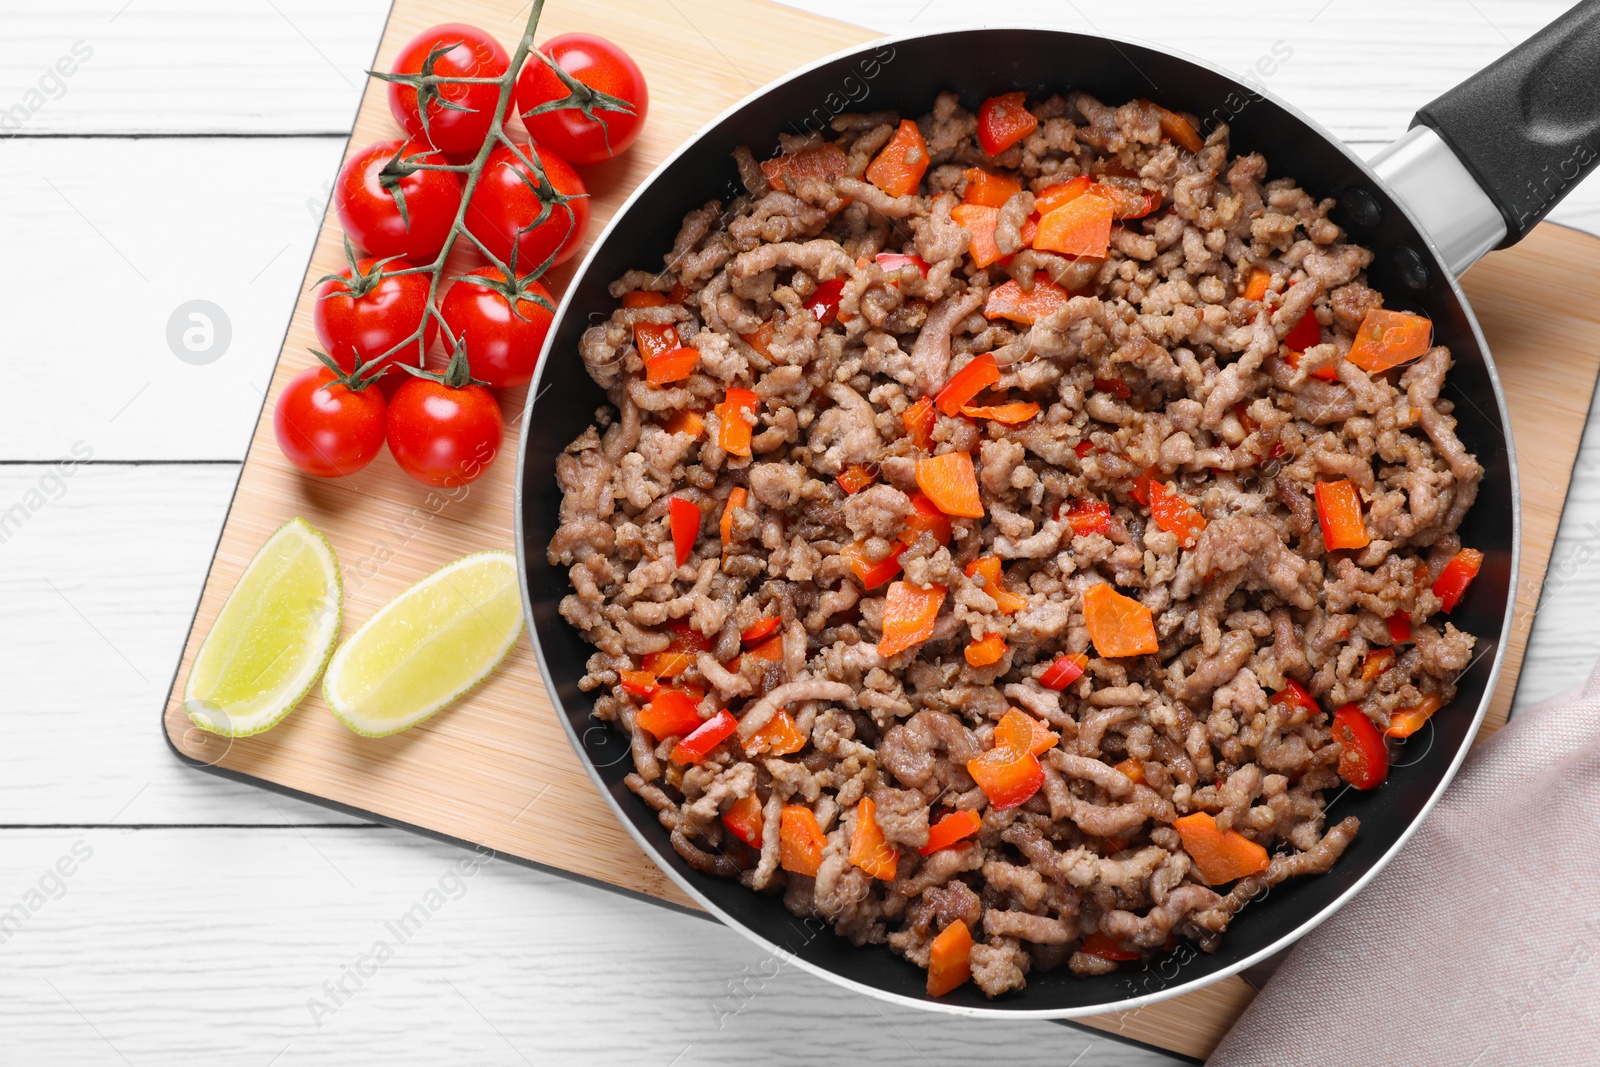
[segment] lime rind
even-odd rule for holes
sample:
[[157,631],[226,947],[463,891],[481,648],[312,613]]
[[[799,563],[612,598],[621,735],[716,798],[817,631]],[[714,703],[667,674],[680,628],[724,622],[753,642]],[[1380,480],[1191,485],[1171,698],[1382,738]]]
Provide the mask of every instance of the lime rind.
[[[271,533],[245,568],[195,656],[184,690],[184,710],[198,728],[232,739],[253,736],[274,728],[300,703],[318,679],[334,651],[342,619],[342,579],[337,557],[325,535],[298,516]],[[281,679],[251,697],[249,683],[228,674],[247,647],[270,628],[261,625],[263,612],[275,636],[301,635],[297,648],[283,648],[257,672],[256,679],[276,666],[284,654],[295,653],[297,662]],[[263,576],[259,569],[275,565],[281,573],[299,562],[298,556],[308,549],[319,568],[322,588],[311,595],[297,595],[290,590],[274,597],[274,575]],[[283,555],[292,540],[294,555]],[[248,671],[254,659],[240,668]]]
[[[515,646],[523,630],[523,618],[513,553],[495,550],[468,554],[423,578],[382,607],[335,651],[323,677],[323,698],[337,719],[353,732],[366,737],[385,737],[410,729],[457,702],[493,674]],[[429,655],[438,660],[440,650],[429,648],[437,641],[447,639],[472,612],[481,617],[496,638],[482,647],[473,647],[467,655],[434,666],[426,672],[429,683],[449,678],[450,672],[460,667],[460,678],[430,698],[419,699],[415,706],[402,705],[411,694],[403,691],[396,700],[373,699],[374,693],[402,671],[415,674],[421,665],[412,657]],[[467,579],[486,576],[500,579],[489,600],[479,603],[462,593],[455,579]],[[397,619],[401,613],[427,610],[430,596],[437,602],[441,596],[456,613],[454,618]],[[480,610],[508,594],[512,600],[508,616],[497,626]],[[366,684],[346,676],[369,673],[374,664],[363,660],[391,661],[375,683]],[[415,646],[397,658],[392,654],[408,645]]]

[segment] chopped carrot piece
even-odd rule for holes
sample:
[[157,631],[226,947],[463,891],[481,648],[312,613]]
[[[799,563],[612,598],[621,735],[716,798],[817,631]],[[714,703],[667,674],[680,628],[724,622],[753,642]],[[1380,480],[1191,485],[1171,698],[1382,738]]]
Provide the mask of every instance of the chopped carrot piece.
[[762,845],[764,822],[762,805],[754,793],[737,799],[722,816],[723,823],[737,838],[752,848],[760,849]]
[[1036,276],[1032,292],[1024,292],[1018,282],[1013,279],[992,290],[986,300],[984,315],[991,319],[1002,318],[1029,326],[1065,306],[1071,298],[1070,293],[1046,278]]
[[1370,373],[1379,373],[1423,355],[1432,343],[1432,322],[1423,316],[1377,308],[1366,311],[1347,356],[1350,362]]
[[1114,765],[1115,769],[1137,784],[1144,784],[1146,780],[1143,762],[1137,759],[1130,757]]
[[925,396],[902,411],[902,420],[906,431],[920,450],[927,451],[932,443],[932,434],[937,418],[932,397]]
[[659,687],[655,676],[648,671],[619,670],[619,683],[623,690],[633,695],[649,698],[655,694]]
[[1117,593],[1111,586],[1102,583],[1090,587],[1083,595],[1085,622],[1096,650],[1102,657],[1113,658],[1156,653],[1159,647],[1150,610],[1138,601]]
[[784,656],[782,635],[772,635],[750,648],[748,654],[752,659],[774,662],[781,662]]
[[922,643],[933,636],[937,616],[946,596],[947,588],[941,585],[921,587],[902,581],[896,581],[889,586],[882,615],[882,635],[877,649],[880,656],[886,659]]
[[1442,611],[1450,613],[1458,604],[1481,567],[1483,560],[1483,552],[1464,547],[1443,569],[1432,587],[1433,593],[1440,599]]
[[1094,187],[1094,181],[1087,175],[1081,175],[1066,182],[1050,186],[1038,193],[1035,201],[1036,211],[1042,216],[1047,215],[1074,200],[1090,192]]
[[661,688],[639,712],[636,720],[637,724],[659,741],[671,736],[686,736],[699,728],[703,722],[698,712],[698,701],[689,693],[682,690]]
[[1087,665],[1087,656],[1081,654],[1064,654],[1057,658],[1039,677],[1040,684],[1052,690],[1061,691],[1084,675]]
[[1032,797],[1044,783],[1044,772],[1038,758],[1027,750],[1008,746],[1001,746],[990,750],[967,762],[968,773],[982,789],[995,809],[1003,810],[1019,806]]
[[807,737],[799,729],[792,717],[785,711],[779,710],[769,722],[744,742],[744,750],[749,757],[764,754],[775,756],[782,756],[796,753],[802,750],[807,742]]
[[770,358],[771,354],[769,346],[775,335],[776,329],[776,320],[768,319],[757,330],[749,334],[741,334],[740,337],[763,357]]
[[1145,99],[1141,99],[1137,102],[1156,113],[1163,135],[1192,153],[1200,151],[1204,146],[1204,142],[1188,118]]
[[1022,191],[1022,185],[1014,178],[998,175],[981,168],[973,167],[964,171],[965,186],[962,203],[993,208],[1002,207],[1011,197]]
[[918,491],[911,494],[910,498],[914,511],[906,520],[906,532],[900,537],[904,544],[911,545],[924,532],[930,533],[940,545],[949,545],[953,533],[951,521],[925,493]]
[[1207,522],[1203,514],[1182,497],[1167,490],[1164,484],[1158,481],[1152,481],[1149,494],[1152,517],[1161,528],[1176,535],[1183,547],[1192,547],[1199,534],[1206,528]]
[[929,152],[922,134],[914,120],[903,120],[888,143],[868,167],[865,173],[866,179],[890,196],[899,197],[915,194],[930,163]]
[[700,361],[699,351],[691,347],[683,347],[651,357],[645,364],[646,378],[651,385],[662,385],[686,379],[694,372]]
[[1074,502],[1061,517],[1065,518],[1076,536],[1098,533],[1103,534],[1111,531],[1111,506],[1105,501],[1084,499]]
[[1140,959],[1140,952],[1124,948],[1120,940],[1101,930],[1083,937],[1077,950],[1103,959],[1120,962]]
[[937,935],[931,944],[926,988],[929,996],[943,996],[964,984],[971,978],[970,951],[975,946],[965,920],[957,919]]
[[[922,277],[926,278],[931,268],[930,264],[919,255],[913,254],[881,252],[874,256],[873,260],[885,273],[892,273],[900,270],[908,266],[913,266],[917,268]],[[893,283],[897,286],[898,282]]]
[[1026,92],[1016,91],[988,98],[980,107],[977,117],[977,135],[983,151],[991,157],[998,155],[1030,134],[1038,127],[1038,119],[1026,108]]
[[971,561],[964,569],[966,576],[977,580],[996,603],[998,610],[1005,614],[1011,614],[1027,606],[1027,602],[1025,598],[1012,593],[1005,588],[1002,577],[1002,563],[998,556],[985,556]]
[[992,633],[977,641],[969,643],[963,654],[971,666],[979,668],[993,665],[1003,657],[1008,649],[1002,634]]
[[656,357],[679,349],[682,345],[675,327],[669,324],[638,322],[634,326],[635,345],[642,359],[646,365]]
[[665,627],[670,634],[668,649],[646,655],[641,664],[642,668],[661,678],[674,677],[690,667],[699,652],[708,651],[712,648],[710,639],[699,633],[683,620],[671,620]]
[[746,413],[753,414],[760,403],[758,395],[750,390],[731,386],[726,391],[724,400],[714,408],[719,421],[719,446],[730,455],[748,457],[752,455],[753,424],[745,418]]
[[1442,705],[1442,701],[1437,694],[1428,694],[1416,705],[1398,709],[1391,717],[1389,726],[1385,732],[1386,736],[1403,739],[1409,737],[1422,727]]
[[724,552],[731,546],[733,539],[733,532],[732,527],[735,509],[743,507],[748,499],[748,490],[743,487],[734,487],[730,492],[718,525]]
[[667,295],[659,292],[635,289],[623,295],[622,302],[622,308],[638,308],[667,306],[669,302]]
[[1271,273],[1259,267],[1253,267],[1242,292],[1244,299],[1255,301],[1261,301],[1268,293],[1271,281]]
[[847,546],[840,553],[850,560],[852,572],[866,591],[871,591],[893,578],[902,569],[898,558],[909,546],[899,543],[881,560],[875,562],[869,559],[863,544],[858,543]]
[[955,222],[968,232],[970,238],[968,251],[975,266],[981,268],[989,266],[1005,258],[997,243],[996,232],[999,208],[973,204],[962,204],[952,209],[951,215]]
[[979,393],[999,382],[1001,375],[993,355],[986,352],[975,357],[967,363],[948,380],[935,396],[934,405],[945,414],[952,416]]
[[704,431],[704,420],[700,413],[685,408],[677,411],[663,424],[663,428],[670,433],[688,433],[696,438]]
[[1378,678],[1393,666],[1396,658],[1394,648],[1379,648],[1369,652],[1363,660],[1361,678],[1363,682],[1371,682]]
[[1363,521],[1359,491],[1348,478],[1333,482],[1318,482],[1314,490],[1317,512],[1326,547],[1330,550],[1363,548],[1371,542]]
[[1196,812],[1176,819],[1173,824],[1180,834],[1184,850],[1188,853],[1201,877],[1210,885],[1219,885],[1265,870],[1270,862],[1265,847],[1231,829],[1225,833],[1218,829],[1213,815],[1206,812]]
[[1142,218],[1152,213],[1162,203],[1162,194],[1158,191],[1145,189],[1136,185],[1131,179],[1124,179],[1122,183],[1095,182],[1091,190],[1094,194],[1110,201],[1113,206],[1113,217],[1120,220]]
[[1099,196],[1087,195],[1075,199],[1042,217],[1033,241],[1033,248],[1076,256],[1103,257],[1108,253],[1113,210],[1112,202]]
[[[1338,375],[1335,365],[1326,365],[1310,372],[1310,377],[1328,381],[1338,381]],[[1298,369],[1299,364],[1303,354],[1303,350],[1295,350],[1291,348],[1283,356],[1284,361],[1292,368]]]
[[820,867],[823,851],[826,846],[826,839],[814,814],[809,808],[797,805],[787,805],[781,810],[780,825],[781,867],[788,872],[814,877]]
[[1040,721],[1016,708],[1009,708],[997,725],[994,734],[994,748],[1008,747],[1026,751],[1038,756],[1059,744],[1060,737]]
[[684,565],[691,554],[698,536],[702,513],[699,506],[690,501],[674,496],[668,500],[669,520],[675,550],[676,564],[680,567]]
[[829,182],[849,172],[848,158],[842,148],[835,142],[826,142],[815,147],[790,155],[784,155],[762,163],[760,167],[774,191],[787,191],[786,178],[797,182],[807,178],[816,178]]
[[981,816],[974,810],[962,810],[948,813],[930,827],[928,843],[919,850],[925,856],[953,845],[977,833],[981,827]]
[[993,406],[962,406],[959,413],[970,418],[980,418],[1008,425],[1017,425],[1028,421],[1038,415],[1041,409],[1038,403],[1017,401]]
[[946,515],[961,517],[980,518],[985,514],[971,456],[964,452],[951,452],[936,456],[919,458],[916,467],[916,481],[922,492]]
[[871,485],[876,479],[877,473],[860,464],[855,464],[848,467],[837,476],[837,482],[847,495],[852,495]]
[[849,862],[877,880],[894,881],[899,857],[899,851],[889,844],[875,818],[875,802],[869,797],[864,797],[858,802],[849,853]]
[[724,740],[737,731],[738,721],[726,710],[720,710],[716,715],[705,721],[677,744],[671,752],[671,760],[685,766],[700,764]]

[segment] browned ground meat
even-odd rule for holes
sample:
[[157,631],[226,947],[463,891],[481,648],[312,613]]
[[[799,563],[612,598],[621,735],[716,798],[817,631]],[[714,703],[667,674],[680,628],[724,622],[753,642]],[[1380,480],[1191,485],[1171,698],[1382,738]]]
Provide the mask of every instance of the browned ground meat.
[[[921,967],[939,930],[968,923],[973,979],[990,997],[1021,987],[1032,968],[1103,974],[1116,963],[1089,950],[1108,939],[1152,957],[1181,936],[1211,950],[1237,909],[1268,884],[1330,869],[1359,828],[1354,818],[1325,829],[1323,791],[1340,783],[1327,708],[1354,702],[1381,728],[1398,708],[1451,697],[1474,640],[1442,620],[1431,583],[1452,553],[1482,470],[1460,442],[1440,389],[1451,355],[1439,347],[1409,366],[1372,377],[1342,358],[1363,315],[1383,301],[1365,282],[1368,250],[1345,243],[1328,210],[1256,155],[1230,159],[1225,127],[1193,153],[1167,140],[1150,104],[1104,105],[1080,93],[1037,103],[1038,130],[995,160],[976,146],[974,118],[948,93],[919,122],[932,163],[917,194],[890,197],[865,176],[899,119],[890,113],[840,116],[833,125],[844,161],[826,176],[767,180],[744,149],[737,158],[748,194],[691,213],[660,274],[631,271],[611,291],[657,293],[587,331],[580,354],[611,402],[558,462],[562,525],[549,550],[573,579],[561,613],[596,646],[582,688],[597,692],[595,714],[631,736],[636,770],[627,783],[658,815],[687,861],[822,916],[855,943],[885,943]],[[938,414],[928,451],[972,456],[985,517],[953,519],[950,540],[917,529],[919,449],[903,414],[986,351],[1003,373],[989,402],[1035,401],[1041,412],[1020,424]],[[1022,247],[1035,194],[1082,174],[1153,200],[1156,211],[1115,223],[1106,258],[1073,258]],[[1020,806],[998,809],[968,771],[1010,706],[1038,719],[1060,740],[1042,761],[1043,787]],[[690,694],[704,720],[727,708],[741,724],[696,765],[642,725],[651,682],[622,672],[660,672],[658,684]],[[1196,811],[1269,849],[1271,866],[1233,886],[1206,886],[1172,822]],[[947,588],[930,637],[900,655],[880,656],[886,586],[857,575],[894,554],[907,586]],[[1151,611],[1160,651],[1114,659],[1094,654],[1082,594],[1105,581]],[[997,241],[1016,256],[980,270],[953,212],[974,164],[1014,177],[1024,187],[1001,206]],[[1348,479],[1361,491],[1371,545],[1330,554],[1312,500],[1318,480]],[[686,380],[651,386],[634,340],[637,325],[670,325],[701,362]],[[990,292],[1007,281],[1067,287],[1072,299],[1029,326],[985,314]],[[1208,525],[1185,545],[1135,495],[1142,472],[1197,509]],[[826,839],[812,875],[781,844],[786,808],[811,812]],[[725,451],[729,388],[754,392],[751,456]],[[867,800],[894,863],[877,877],[851,848]],[[958,810],[980,814],[974,837],[923,857],[931,824]],[[675,564],[669,497],[696,504],[703,518],[687,562]],[[1087,673],[1058,693],[1038,681],[1061,654],[1088,654]],[[1101,532],[1076,533],[1061,509],[1085,501],[1104,503],[1111,515]],[[1322,324],[1324,341],[1293,357],[1281,341],[1308,312]],[[966,568],[984,556],[1000,558],[1009,611]],[[963,651],[990,633],[1006,641],[999,661],[974,667]],[[1369,660],[1392,643],[1386,619],[1401,612],[1413,619],[1413,640]],[[1318,699],[1316,714],[1270,698],[1293,681]],[[828,283],[838,290],[838,318],[807,308]],[[1263,301],[1243,295],[1253,270],[1272,276]],[[927,268],[877,262],[884,252],[919,256]],[[785,143],[790,154],[823,143],[817,137]],[[743,834],[724,819],[742,804]],[[761,740],[782,726],[795,743]]]

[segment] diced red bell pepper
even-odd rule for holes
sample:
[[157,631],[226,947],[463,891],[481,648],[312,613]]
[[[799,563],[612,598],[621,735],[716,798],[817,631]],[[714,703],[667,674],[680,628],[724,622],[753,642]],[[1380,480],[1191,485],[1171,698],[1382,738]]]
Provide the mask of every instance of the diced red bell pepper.
[[659,386],[683,380],[689,377],[699,365],[700,357],[699,351],[691,347],[682,347],[652,357],[645,362],[646,378],[649,384]]
[[819,284],[803,305],[817,320],[822,327],[830,325],[836,320],[843,289],[846,281],[843,276]]
[[1087,457],[1091,452],[1095,451],[1095,446],[1092,441],[1088,439],[1084,439],[1075,444],[1073,449],[1078,458],[1082,459]]
[[623,295],[622,302],[622,307],[626,309],[667,306],[669,302],[667,295],[660,292],[635,289]]
[[1001,375],[993,355],[987,351],[973,358],[951,377],[935,396],[934,405],[945,414],[953,416],[977,394],[999,382]]
[[802,750],[807,742],[807,737],[787,712],[779,710],[768,723],[749,737],[744,743],[744,750],[748,756],[766,755],[781,756],[793,754]]
[[1072,294],[1046,278],[1036,276],[1032,292],[1024,292],[1016,280],[1010,280],[990,292],[985,304],[984,313],[988,319],[1002,318],[1028,326],[1065,306]]
[[1113,207],[1113,218],[1120,220],[1137,219],[1151,214],[1162,202],[1161,192],[1147,190],[1137,186],[1130,178],[1119,181],[1095,182],[1092,188],[1092,193],[1109,201]]
[[654,358],[679,349],[682,345],[676,330],[672,325],[643,322],[639,322],[634,325],[635,346],[646,365]]
[[1338,773],[1355,788],[1365,790],[1374,788],[1386,779],[1389,768],[1389,756],[1383,736],[1356,704],[1350,703],[1342,706],[1333,713],[1332,737],[1342,745],[1338,766]]
[[825,142],[820,145],[789,155],[784,155],[762,163],[761,168],[772,189],[778,191],[787,191],[786,178],[798,182],[806,178],[816,178],[829,182],[849,172],[848,158],[842,148],[835,142]]
[[991,157],[998,155],[1033,132],[1038,127],[1038,120],[1026,107],[1026,92],[1017,91],[988,98],[980,107],[977,118],[977,135],[983,151]]
[[1433,585],[1432,591],[1441,602],[1441,609],[1447,613],[1456,607],[1481,567],[1484,555],[1476,549],[1463,548],[1443,569]]
[[855,464],[845,468],[835,479],[847,495],[853,495],[871,485],[876,479],[876,472],[860,464]]
[[773,662],[780,662],[784,659],[783,646],[783,639],[781,634],[775,634],[755,644],[749,649],[748,654],[752,659]]
[[902,569],[898,558],[908,549],[906,544],[897,544],[884,559],[874,562],[867,558],[864,546],[858,543],[847,546],[840,553],[850,560],[852,572],[865,590],[870,591],[877,588],[892,579]]
[[882,633],[877,648],[878,654],[885,660],[924,642],[933,636],[938,614],[947,594],[947,587],[937,584],[925,587],[897,580],[889,586],[882,612]]
[[681,765],[693,765],[701,763],[718,745],[737,730],[738,721],[725,709],[703,723],[675,746],[671,754],[672,760]]
[[970,642],[964,651],[964,656],[969,665],[978,668],[990,666],[1002,659],[1007,651],[1007,646],[1002,633],[991,633],[976,641]]
[[1058,657],[1039,677],[1040,684],[1047,688],[1058,691],[1063,690],[1084,675],[1087,664],[1087,655],[1081,654],[1064,654]]
[[753,428],[744,416],[755,411],[760,403],[759,396],[751,390],[738,387],[730,387],[726,391],[724,400],[713,409],[719,420],[719,446],[730,455],[748,457],[752,455]]
[[723,823],[737,838],[752,848],[758,849],[762,848],[764,821],[762,805],[756,795],[752,794],[739,798],[722,817]]
[[868,181],[893,198],[915,194],[929,166],[930,158],[926,143],[916,123],[908,119],[901,122],[890,140],[866,169],[865,176]]
[[974,167],[964,170],[965,185],[962,203],[1000,209],[1014,195],[1022,191],[1022,185],[1014,178],[998,175],[981,168]]
[[1300,707],[1313,716],[1321,715],[1322,708],[1305,687],[1295,680],[1286,678],[1284,688],[1273,695],[1270,702],[1274,704],[1288,704]]
[[888,842],[875,817],[875,802],[869,797],[864,797],[858,802],[848,858],[851,864],[878,880],[893,881],[896,875],[899,856],[898,850]]
[[734,487],[730,492],[719,522],[719,532],[724,552],[731,546],[733,538],[732,526],[734,519],[734,511],[744,506],[748,499],[748,490],[743,487]]
[[1159,475],[1159,466],[1151,465],[1135,479],[1131,492],[1135,500],[1142,505],[1149,506],[1151,486]]
[[741,642],[747,647],[755,644],[777,631],[783,622],[781,616],[769,616],[761,619],[741,632]]
[[712,646],[710,639],[695,630],[685,620],[677,619],[664,624],[669,634],[669,645],[664,651],[647,654],[641,664],[642,668],[660,678],[675,677],[691,665],[700,652],[709,651]]
[[659,687],[656,677],[648,671],[624,670],[619,671],[619,683],[622,689],[632,695],[649,698],[655,694]]
[[662,426],[666,431],[673,434],[686,433],[697,438],[704,430],[704,419],[700,413],[687,409],[681,409],[674,412]]
[[660,688],[639,713],[636,720],[638,725],[658,741],[671,736],[687,736],[702,726],[702,720],[698,712],[698,701],[687,692],[677,689]]
[[1394,649],[1385,647],[1372,650],[1368,652],[1363,661],[1361,673],[1362,682],[1371,682],[1379,677],[1393,666],[1396,656]]
[[1122,941],[1102,931],[1083,936],[1077,951],[1104,959],[1118,962],[1136,960],[1140,958],[1140,952],[1122,947]]
[[906,520],[906,530],[901,540],[908,545],[913,543],[922,532],[931,533],[939,544],[947,546],[953,535],[953,527],[950,520],[925,493],[918,491],[909,495],[914,511]]
[[1075,502],[1061,515],[1068,523],[1076,536],[1091,534],[1104,534],[1110,532],[1112,512],[1109,503],[1100,500],[1084,499]]
[[1296,325],[1284,338],[1283,344],[1293,351],[1302,352],[1321,343],[1321,327],[1313,309],[1308,309]]
[[1020,806],[1033,796],[1044,784],[1044,771],[1038,759],[1031,752],[1008,747],[992,749],[969,761],[967,767],[969,774],[983,790],[994,809],[1003,810]]
[[681,567],[685,564],[692,553],[698,537],[702,514],[700,508],[692,502],[675,496],[668,500],[669,518],[675,552],[676,564]]
[[1040,405],[1035,402],[1014,401],[997,405],[979,406],[965,405],[959,410],[962,416],[974,419],[983,419],[1007,425],[1019,425],[1037,416],[1041,410]]
[[1404,612],[1397,612],[1386,620],[1391,640],[1396,645],[1412,641],[1412,633],[1409,615]]
[[768,319],[752,333],[739,335],[741,338],[762,356],[770,359],[771,355],[769,346],[776,334],[776,322],[772,319]]
[[1192,153],[1199,152],[1204,146],[1204,142],[1190,120],[1184,116],[1145,99],[1141,99],[1137,102],[1155,113],[1164,136],[1173,141]]
[[907,433],[913,440],[918,448],[924,451],[928,451],[932,443],[932,435],[937,418],[932,397],[924,396],[908,407],[902,413],[902,420]]
[[981,827],[981,817],[976,811],[964,810],[948,813],[930,827],[928,843],[919,850],[922,855],[930,855],[934,852],[947,848],[977,833]]
[[1093,379],[1093,388],[1097,391],[1110,393],[1120,399],[1129,399],[1132,395],[1132,391],[1126,380],[1120,377]]
[[874,260],[883,271],[888,272],[896,271],[908,266],[914,266],[925,279],[931,267],[923,258],[916,254],[893,253],[882,252],[875,255]]
[[1180,496],[1167,490],[1162,482],[1152,480],[1149,491],[1150,506],[1153,519],[1161,528],[1175,535],[1183,547],[1191,547],[1200,533],[1206,528],[1207,522],[1204,515]]
[[814,877],[819,869],[826,840],[814,813],[808,808],[797,805],[785,805],[780,818],[780,865],[785,871]]
[[1409,737],[1423,726],[1442,705],[1442,701],[1437,694],[1428,694],[1416,705],[1395,710],[1391,717],[1389,726],[1385,732],[1385,736],[1403,739]]
[[1042,216],[1050,213],[1090,192],[1094,186],[1093,180],[1087,175],[1080,175],[1065,182],[1050,186],[1038,193],[1035,202],[1036,211]]
[[1363,521],[1359,491],[1348,478],[1333,482],[1318,482],[1314,490],[1318,516],[1325,544],[1329,550],[1360,549],[1371,543]]

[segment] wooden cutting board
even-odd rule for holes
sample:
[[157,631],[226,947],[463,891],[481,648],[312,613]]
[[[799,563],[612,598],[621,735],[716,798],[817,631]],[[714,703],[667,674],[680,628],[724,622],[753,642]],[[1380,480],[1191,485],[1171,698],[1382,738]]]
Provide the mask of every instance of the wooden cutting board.
[[[434,836],[491,847],[502,855],[689,909],[695,906],[638,848],[607,807],[569,746],[524,639],[499,672],[459,706],[406,734],[383,740],[360,739],[335,721],[315,693],[280,727],[260,737],[230,742],[193,728],[176,698],[194,653],[246,563],[271,530],[298,514],[326,533],[341,558],[346,587],[346,632],[417,579],[471,550],[512,547],[513,472],[523,391],[502,398],[508,427],[504,455],[486,476],[452,500],[429,493],[382,457],[356,477],[332,482],[302,477],[279,455],[271,424],[271,409],[283,384],[312,362],[311,280],[339,269],[343,262],[337,221],[325,219],[164,713],[164,729],[179,755],[206,768]],[[1469,273],[1466,285],[1505,380],[1522,469],[1524,552],[1515,626],[1485,731],[1504,724],[1600,363],[1600,240],[1546,224],[1512,251],[1497,253]],[[616,39],[638,60],[649,80],[652,101],[644,135],[624,157],[586,170],[597,234],[640,179],[713,116],[754,89],[810,60],[871,38],[869,32],[757,0],[700,0],[648,5],[616,0],[550,0],[539,37],[582,29]],[[1247,983],[1233,977],[1199,991],[1130,1013],[1085,1019],[1083,1023],[1187,1056],[1204,1057],[1254,995]],[[509,43],[518,37],[528,8],[517,0],[396,0],[375,63],[385,68],[403,43],[426,26],[457,19],[479,25]],[[381,83],[369,83],[350,145],[397,136]]]

